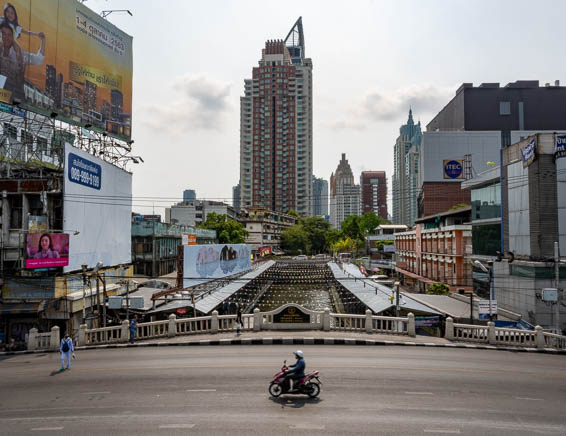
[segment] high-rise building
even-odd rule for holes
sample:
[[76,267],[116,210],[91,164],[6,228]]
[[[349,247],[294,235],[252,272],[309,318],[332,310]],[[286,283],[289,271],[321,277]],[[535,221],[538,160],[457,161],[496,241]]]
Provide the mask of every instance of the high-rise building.
[[407,124],[401,126],[400,130],[400,134],[396,141],[394,151],[394,172],[392,180],[393,196],[393,224],[399,224],[412,225],[418,216],[418,178],[419,158],[420,148],[422,140],[422,134],[420,121],[415,125],[412,115],[412,110],[409,110],[409,115]]
[[118,120],[120,115],[123,110],[123,95],[121,91],[114,89],[111,92],[111,115],[113,120]]
[[196,199],[196,191],[191,189],[188,189],[183,191],[183,201],[186,202],[195,201]]
[[372,211],[382,218],[387,220],[388,213],[387,210],[387,183],[385,171],[363,171],[360,178],[361,196],[361,214]]
[[312,179],[313,181],[313,185],[312,189],[313,193],[313,210],[312,214],[315,216],[328,216],[328,181],[321,178],[318,178],[313,175]]
[[84,96],[83,109],[84,112],[89,113],[89,111],[96,111],[97,95],[97,85],[94,83],[87,80],[85,82]]
[[346,217],[353,215],[360,215],[360,186],[355,184],[353,172],[343,152],[341,160],[335,172],[330,177],[330,221],[333,227],[339,229]]
[[239,214],[241,209],[241,193],[240,184],[238,184],[232,188],[232,204],[237,214]]
[[300,17],[285,39],[267,41],[258,66],[252,69],[252,79],[245,79],[244,95],[241,100],[240,151],[240,171],[241,207],[260,206],[275,211],[284,212],[295,210],[302,216],[312,215],[312,148],[313,144],[312,99],[312,62],[310,58],[305,58],[305,48],[302,21]]

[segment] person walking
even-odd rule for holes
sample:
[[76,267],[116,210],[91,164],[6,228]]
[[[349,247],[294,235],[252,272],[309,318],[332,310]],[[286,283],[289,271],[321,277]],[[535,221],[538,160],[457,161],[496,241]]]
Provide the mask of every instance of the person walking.
[[130,338],[129,342],[132,344],[134,344],[134,342],[137,330],[137,314],[130,322],[130,328],[129,326],[130,332]]
[[[72,338],[71,339],[66,331],[63,339],[62,339],[60,344],[61,360],[61,365],[60,372],[66,369],[70,369],[71,355],[74,357],[74,346]],[[67,360],[67,364],[65,368],[65,358]]]
[[240,336],[241,332],[241,329],[243,326],[242,311],[240,303],[238,306],[236,317],[236,330],[237,328],[236,336]]

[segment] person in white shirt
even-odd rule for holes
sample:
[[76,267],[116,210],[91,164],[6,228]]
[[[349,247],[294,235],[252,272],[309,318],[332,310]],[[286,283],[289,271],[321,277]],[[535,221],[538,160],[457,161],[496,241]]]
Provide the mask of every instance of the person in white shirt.
[[[71,358],[72,354],[74,357],[74,346],[72,338],[70,338],[68,333],[65,333],[64,337],[61,341],[60,347],[61,357],[61,365],[60,372],[66,369],[70,369]],[[67,360],[67,364],[65,368],[65,358]]]

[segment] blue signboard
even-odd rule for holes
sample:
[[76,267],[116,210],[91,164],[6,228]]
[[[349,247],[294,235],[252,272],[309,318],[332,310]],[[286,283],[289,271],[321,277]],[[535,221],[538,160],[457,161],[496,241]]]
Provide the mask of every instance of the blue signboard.
[[566,157],[566,135],[558,135],[556,136],[555,147],[555,159]]
[[462,178],[463,174],[463,165],[461,160],[446,160],[443,162],[444,174],[444,178],[455,179]]
[[531,165],[536,159],[536,138],[532,138],[529,142],[527,146],[525,148],[521,149],[523,165],[524,169],[525,168]]
[[101,186],[101,166],[96,163],[92,162],[73,153],[69,153],[68,158],[68,177],[69,181],[95,189],[100,190]]

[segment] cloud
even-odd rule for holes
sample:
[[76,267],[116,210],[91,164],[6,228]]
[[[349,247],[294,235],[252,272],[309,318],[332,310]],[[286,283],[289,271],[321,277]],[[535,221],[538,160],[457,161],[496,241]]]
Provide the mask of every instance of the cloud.
[[171,89],[176,97],[164,105],[149,105],[142,108],[143,112],[148,123],[153,127],[163,127],[165,124],[172,127],[177,133],[182,133],[196,129],[221,131],[223,126],[224,116],[231,108],[229,101],[231,83],[216,81],[204,76],[183,76],[175,78],[171,84]]
[[437,113],[448,103],[454,94],[455,87],[440,87],[424,84],[410,86],[390,91],[376,89],[369,91],[364,95],[347,111],[347,118],[333,121],[328,125],[334,129],[350,129],[363,130],[369,122],[392,121],[407,118],[409,108],[412,108],[414,117],[418,119]]

